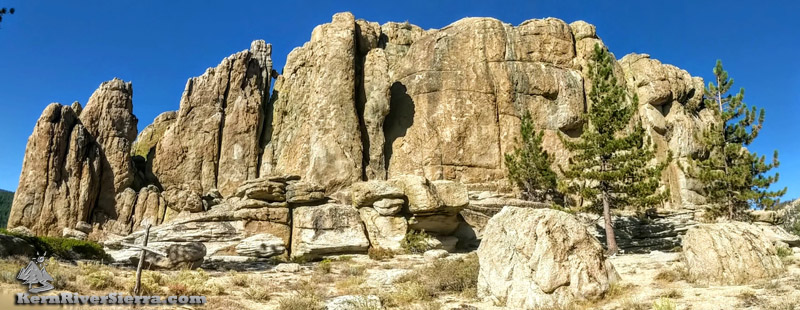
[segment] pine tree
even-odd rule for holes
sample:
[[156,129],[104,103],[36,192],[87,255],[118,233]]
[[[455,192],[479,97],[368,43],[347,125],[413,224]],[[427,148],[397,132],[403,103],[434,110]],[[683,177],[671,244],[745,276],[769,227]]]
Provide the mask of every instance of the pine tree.
[[717,83],[709,82],[704,94],[704,102],[705,108],[713,110],[719,123],[713,125],[704,132],[701,139],[703,150],[688,171],[703,184],[704,191],[712,206],[709,210],[711,216],[719,216],[726,213],[730,219],[735,219],[737,215],[753,206],[759,208],[772,208],[787,190],[769,191],[769,186],[778,181],[779,174],[767,175],[770,170],[779,166],[777,149],[770,163],[766,163],[766,158],[755,153],[750,153],[746,148],[757,136],[762,127],[765,116],[764,108],[759,111],[754,105],[750,110],[743,101],[744,91],[742,87],[736,95],[730,93],[734,81],[723,68],[719,59],[713,71]]
[[520,126],[522,142],[519,148],[515,149],[513,153],[505,154],[505,162],[508,172],[509,180],[521,190],[524,198],[529,200],[540,201],[547,201],[551,202],[557,199],[558,194],[556,190],[557,185],[555,172],[551,168],[554,159],[546,152],[542,148],[543,131],[535,132],[533,121],[530,112],[526,111],[522,117]]
[[13,8],[8,9],[4,8],[0,8],[0,22],[2,22],[2,19],[5,14],[13,14],[15,13],[15,9]]
[[593,105],[587,114],[588,124],[584,125],[584,132],[579,140],[571,141],[562,135],[562,140],[568,149],[573,151],[569,169],[562,168],[566,181],[560,184],[566,193],[577,195],[592,205],[592,211],[601,212],[604,217],[608,254],[616,254],[618,250],[610,212],[612,208],[631,206],[639,208],[647,208],[662,202],[668,193],[658,191],[660,174],[668,160],[661,164],[653,164],[655,159],[651,144],[645,133],[645,129],[639,124],[632,129],[628,129],[638,105],[638,96],[629,97],[624,86],[619,83],[613,72],[614,59],[611,53],[595,44],[593,58],[590,64],[589,78],[592,82],[592,88],[588,98]]

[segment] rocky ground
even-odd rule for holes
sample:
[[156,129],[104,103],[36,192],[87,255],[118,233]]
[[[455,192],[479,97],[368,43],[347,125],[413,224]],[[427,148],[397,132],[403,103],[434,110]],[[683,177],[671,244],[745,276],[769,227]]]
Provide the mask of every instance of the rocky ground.
[[[301,263],[284,263],[268,262],[216,265],[207,263],[205,271],[147,271],[143,277],[144,288],[148,293],[160,295],[187,294],[203,294],[208,296],[208,305],[197,308],[216,309],[275,309],[279,310],[314,309],[314,305],[329,305],[328,309],[352,309],[356,310],[379,309],[427,310],[438,309],[509,309],[477,298],[476,292],[477,261],[474,253],[462,253],[436,257],[440,252],[430,251],[426,254],[405,254],[379,260],[372,259],[366,255],[337,256],[321,262]],[[800,309],[800,253],[787,253],[782,259],[786,266],[785,272],[778,278],[754,281],[749,284],[729,286],[707,285],[688,282],[679,253],[652,252],[648,254],[619,255],[610,259],[620,275],[621,281],[614,285],[602,300],[566,306],[560,309],[747,309],[782,310]],[[75,265],[52,261],[48,269],[55,279],[56,293],[64,291],[103,295],[113,292],[130,292],[135,274],[131,269],[105,266],[84,262]],[[0,263],[2,299],[10,301],[12,294],[23,291],[23,287],[14,278],[18,269],[24,265],[25,260],[4,259]],[[338,296],[374,295],[373,299],[355,300],[356,306],[351,308],[336,308],[331,304]],[[380,299],[381,307],[373,303]]]

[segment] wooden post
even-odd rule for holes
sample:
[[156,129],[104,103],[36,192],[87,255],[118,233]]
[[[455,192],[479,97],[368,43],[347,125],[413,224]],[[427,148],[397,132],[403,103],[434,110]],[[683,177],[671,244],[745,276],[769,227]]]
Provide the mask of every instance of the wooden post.
[[147,246],[149,235],[149,233],[151,226],[149,223],[146,227],[146,229],[143,244],[143,248],[142,248],[137,268],[136,275],[136,280],[134,290],[134,296],[138,296],[140,290],[141,278],[141,274],[145,258],[146,251],[145,247]]

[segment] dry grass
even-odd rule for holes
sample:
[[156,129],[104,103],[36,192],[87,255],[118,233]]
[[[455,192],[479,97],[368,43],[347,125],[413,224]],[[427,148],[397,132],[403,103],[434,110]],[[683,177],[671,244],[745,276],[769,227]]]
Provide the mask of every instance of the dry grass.
[[343,271],[342,269],[342,274],[346,275],[347,276],[363,276],[366,271],[367,267],[363,265],[349,264]]
[[666,283],[671,283],[681,281],[685,281],[689,282],[689,276],[688,271],[685,267],[681,266],[673,266],[673,267],[665,269],[659,272],[654,278],[654,280],[659,282]]
[[321,292],[320,288],[309,282],[304,281],[299,283],[293,284],[291,288],[293,292],[291,295],[280,299],[278,302],[279,305],[278,310],[316,310],[323,309],[322,303],[325,297]]
[[651,306],[649,303],[646,303],[639,300],[635,300],[630,298],[627,298],[622,301],[620,306],[619,309],[630,310],[650,310]]
[[341,295],[351,295],[361,293],[360,286],[365,282],[366,278],[365,276],[349,276],[337,282],[333,285]]
[[378,247],[371,247],[368,251],[368,255],[370,259],[376,260],[380,261],[393,258],[396,254],[395,252],[389,249],[382,248]]
[[740,294],[736,296],[741,302],[743,307],[749,307],[757,305],[759,302],[758,297],[754,291],[747,289],[749,290],[743,290]]
[[474,297],[476,294],[478,270],[479,270],[477,255],[473,253],[458,259],[439,260],[430,265],[414,271],[402,277],[399,281],[416,283],[425,288],[425,292],[429,295],[436,295],[442,293],[464,293],[470,297]]
[[325,258],[317,264],[315,270],[320,273],[325,274],[327,274],[331,272],[332,268],[332,262],[329,258]]
[[683,293],[679,290],[674,288],[669,290],[668,290],[660,295],[660,297],[664,298],[677,299],[683,297]]

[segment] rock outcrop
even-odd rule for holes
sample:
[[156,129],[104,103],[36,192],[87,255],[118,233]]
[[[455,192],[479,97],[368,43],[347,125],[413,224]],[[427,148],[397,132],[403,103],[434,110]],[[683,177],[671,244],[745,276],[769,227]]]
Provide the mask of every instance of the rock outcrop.
[[[202,76],[188,79],[174,123],[166,130],[156,147],[153,170],[166,191],[178,188],[188,195],[200,196],[217,188],[223,196],[230,196],[243,181],[258,177],[261,135],[264,125],[272,65],[271,58],[271,46],[262,41],[254,41],[249,49],[226,58],[215,68],[208,69]],[[180,202],[168,198],[167,203],[171,206]]]
[[702,224],[689,229],[683,239],[683,256],[690,278],[697,282],[730,285],[736,285],[750,283],[755,280],[775,277],[784,271],[783,263],[777,255],[776,249],[769,239],[764,236],[759,228],[751,224],[736,222],[730,223]]
[[613,266],[607,263],[603,253],[603,247],[574,216],[564,212],[550,209],[537,209],[506,207],[489,221],[485,229],[482,242],[477,252],[479,257],[480,269],[478,280],[478,296],[505,300],[505,306],[514,309],[537,309],[569,304],[574,301],[597,299],[603,295],[617,276]]
[[[351,13],[341,13],[314,29],[308,42],[290,52],[281,74],[272,68],[271,45],[259,40],[187,82],[177,111],[161,114],[137,136],[137,119],[132,113],[132,85],[117,79],[102,84],[85,106],[52,104],[45,109],[29,140],[8,227],[26,227],[38,235],[86,237],[93,240],[138,241],[146,224],[155,225],[153,245],[164,249],[172,243],[204,242],[207,257],[237,255],[258,258],[283,254],[316,256],[344,252],[364,252],[369,246],[396,249],[408,230],[427,231],[449,249],[467,244],[474,245],[483,237],[488,221],[506,205],[538,210],[549,205],[519,200],[506,179],[503,156],[518,146],[520,116],[529,110],[537,128],[544,131],[544,148],[554,156],[554,166],[567,164],[570,154],[559,138],[573,139],[581,136],[585,115],[592,103],[587,101],[589,64],[595,45],[605,47],[593,25],[580,21],[569,24],[554,18],[528,20],[515,26],[490,18],[466,18],[440,29],[425,30],[407,23],[379,23],[357,20]],[[677,67],[660,63],[644,54],[631,54],[619,60],[614,68],[619,80],[640,98],[637,116],[656,145],[659,160],[671,158],[661,184],[672,194],[665,210],[681,215],[706,203],[697,183],[680,169],[699,153],[697,134],[715,121],[708,110],[699,109],[704,82]],[[640,231],[632,227],[630,248],[673,248],[684,228],[667,229],[650,234],[668,242],[651,245],[651,240],[633,240]],[[796,241],[776,236],[788,245]],[[624,226],[621,245],[626,247]]]
[[355,61],[356,57],[356,21],[351,13],[339,13],[334,16],[331,23],[318,26],[313,30],[310,41],[289,53],[282,75],[276,81],[271,102],[272,113],[271,136],[264,152],[260,174],[298,174],[305,180],[322,185],[331,192],[363,179],[363,148],[355,95],[356,75]]
[[18,188],[16,192],[9,217],[8,227],[12,228],[21,226],[26,227],[38,235],[61,236],[63,228],[73,228],[81,221],[88,221],[96,203],[100,187],[100,179],[103,163],[100,146],[96,144],[93,137],[80,121],[73,108],[53,103],[44,110],[35,127],[28,141]]

